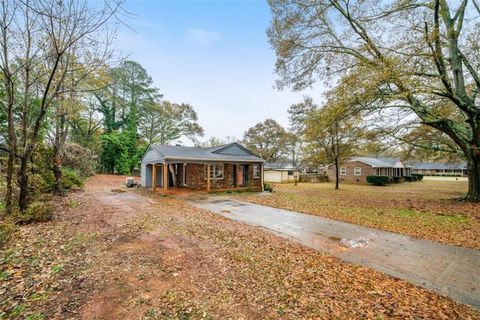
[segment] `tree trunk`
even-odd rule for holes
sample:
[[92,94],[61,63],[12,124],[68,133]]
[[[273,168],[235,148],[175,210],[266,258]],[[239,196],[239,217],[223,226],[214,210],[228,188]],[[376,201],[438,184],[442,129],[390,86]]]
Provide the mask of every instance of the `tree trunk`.
[[479,154],[473,150],[470,155],[467,162],[468,180],[468,192],[465,200],[471,201],[475,201],[476,202],[480,201],[480,154]]
[[28,164],[30,157],[25,157],[21,159],[20,169],[18,175],[18,181],[20,189],[20,191],[18,201],[19,208],[20,212],[24,213],[26,210],[28,206],[28,173],[27,175]]
[[61,156],[56,146],[54,146],[53,151],[53,164],[52,171],[54,175],[55,180],[53,188],[54,193],[60,193],[61,189],[62,169],[62,161]]
[[335,177],[336,175],[335,184],[335,189],[338,190],[339,188],[339,169],[338,158],[335,158]]

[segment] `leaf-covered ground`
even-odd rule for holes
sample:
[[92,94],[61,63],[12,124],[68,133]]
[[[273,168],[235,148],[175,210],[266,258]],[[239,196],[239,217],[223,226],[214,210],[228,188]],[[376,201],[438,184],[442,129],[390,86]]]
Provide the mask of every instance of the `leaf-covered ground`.
[[14,240],[2,250],[0,264],[0,318],[37,319],[261,319],[352,319],[478,319],[480,315],[477,311],[426,290],[366,268],[345,263],[331,256],[317,252],[262,230],[231,221],[206,211],[194,208],[179,200],[142,190],[124,192],[120,187],[123,177],[96,176],[87,183],[86,190],[60,199],[54,221],[21,227]]
[[321,216],[356,224],[404,234],[412,236],[471,248],[480,249],[480,204],[459,201],[460,197],[466,192],[468,182],[458,181],[426,180],[419,182],[395,184],[382,187],[367,185],[341,184],[340,190],[334,190],[334,183],[300,183],[296,186],[292,184],[274,184],[274,193],[268,195],[250,194],[238,194],[237,198],[259,204]]

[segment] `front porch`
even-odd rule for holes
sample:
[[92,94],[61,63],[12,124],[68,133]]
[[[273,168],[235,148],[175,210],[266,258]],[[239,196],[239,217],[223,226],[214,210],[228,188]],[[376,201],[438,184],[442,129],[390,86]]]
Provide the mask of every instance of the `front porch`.
[[168,161],[164,163],[156,163],[146,164],[145,169],[146,178],[144,187],[150,188],[154,191],[160,191],[167,194],[177,194],[189,192],[186,190],[201,190],[206,192],[215,191],[239,190],[246,189],[259,191],[263,191],[263,163],[244,163],[196,162]]

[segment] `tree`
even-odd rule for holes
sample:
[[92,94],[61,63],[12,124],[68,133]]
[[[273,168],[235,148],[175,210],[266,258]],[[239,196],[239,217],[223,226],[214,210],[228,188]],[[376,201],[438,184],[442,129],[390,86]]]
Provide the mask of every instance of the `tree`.
[[[419,1],[397,1],[381,3],[372,0],[352,2],[348,1],[324,0],[313,2],[307,0],[291,1],[270,1],[273,18],[268,34],[277,56],[276,71],[281,76],[277,84],[280,88],[290,86],[297,91],[311,85],[320,76],[350,78],[353,100],[362,105],[368,100],[371,108],[395,108],[407,110],[416,115],[422,124],[429,126],[448,136],[460,149],[468,164],[469,187],[466,199],[480,202],[480,102],[478,95],[480,88],[479,42],[478,21],[480,6],[477,0],[454,2],[445,0]],[[448,103],[453,111],[450,115],[438,111]]]
[[265,160],[269,162],[273,162],[285,154],[288,141],[288,135],[285,129],[273,119],[268,119],[263,122],[258,123],[253,127],[250,128],[244,133],[243,142],[247,148],[248,148]]
[[301,152],[303,143],[303,139],[305,134],[306,126],[307,121],[318,108],[318,105],[316,105],[311,97],[304,97],[303,101],[299,103],[291,105],[288,110],[289,116],[290,127],[288,136],[289,136],[287,147],[292,163],[296,166],[300,164],[301,156]]
[[230,143],[236,142],[237,140],[236,138],[232,136],[228,136],[224,139],[212,136],[208,140],[201,142],[197,141],[195,144],[195,146],[200,147],[214,147],[224,145]]
[[[29,187],[28,170],[34,152],[44,133],[45,117],[64,90],[65,79],[73,72],[84,75],[77,78],[77,82],[67,88],[71,90],[109,58],[110,52],[108,48],[114,34],[107,31],[120,5],[114,1],[106,1],[104,6],[91,6],[74,0],[56,1],[52,0],[34,1],[16,1],[2,0],[0,4],[0,71],[6,93],[5,113],[7,117],[7,146],[8,150],[7,173],[7,184],[5,202],[7,213],[11,211],[13,203],[13,178],[15,173],[20,190],[18,194],[18,205],[21,212],[25,212],[27,208]],[[16,173],[15,166],[18,161],[20,167]]]
[[148,101],[143,107],[140,112],[139,127],[140,135],[149,143],[169,144],[183,136],[193,140],[198,136],[203,136],[203,129],[198,123],[198,118],[197,114],[191,105],[184,103],[179,104],[166,101],[159,102],[153,101]]
[[360,126],[360,118],[358,114],[354,115],[349,108],[334,101],[330,101],[323,107],[314,111],[306,121],[305,133],[306,143],[305,151],[315,163],[322,163],[334,164],[336,174],[335,185],[335,189],[339,189],[339,164],[356,154],[357,148],[360,144],[362,133]]
[[98,110],[103,116],[103,125],[102,146],[100,160],[102,170],[113,173],[129,174],[133,172],[138,163],[143,147],[139,139],[139,121],[142,108],[160,98],[157,88],[153,87],[153,80],[144,68],[138,62],[127,60],[113,68],[109,68],[106,73],[99,76],[99,82],[107,83],[104,89],[93,93],[98,101]]

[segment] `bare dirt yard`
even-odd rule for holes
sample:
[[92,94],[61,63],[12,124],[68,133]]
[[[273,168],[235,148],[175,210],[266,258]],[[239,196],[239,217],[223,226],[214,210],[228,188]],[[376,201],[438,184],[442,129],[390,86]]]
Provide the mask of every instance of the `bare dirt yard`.
[[480,204],[463,202],[459,200],[467,191],[467,184],[465,180],[426,180],[418,182],[395,184],[384,186],[341,184],[340,190],[334,190],[334,183],[300,183],[296,186],[292,184],[275,184],[273,193],[268,195],[250,194],[242,194],[235,196],[239,199],[259,204],[321,216],[351,223],[403,234],[419,238],[476,249],[480,249]]
[[223,218],[208,211],[195,208],[176,198],[152,193],[147,190],[125,191],[121,186],[125,177],[98,175],[89,180],[84,190],[58,199],[54,221],[23,226],[12,240],[2,250],[0,259],[0,318],[11,319],[292,319],[478,319],[480,315],[478,311],[426,290],[366,268],[342,262],[337,258],[314,251],[265,231]]

